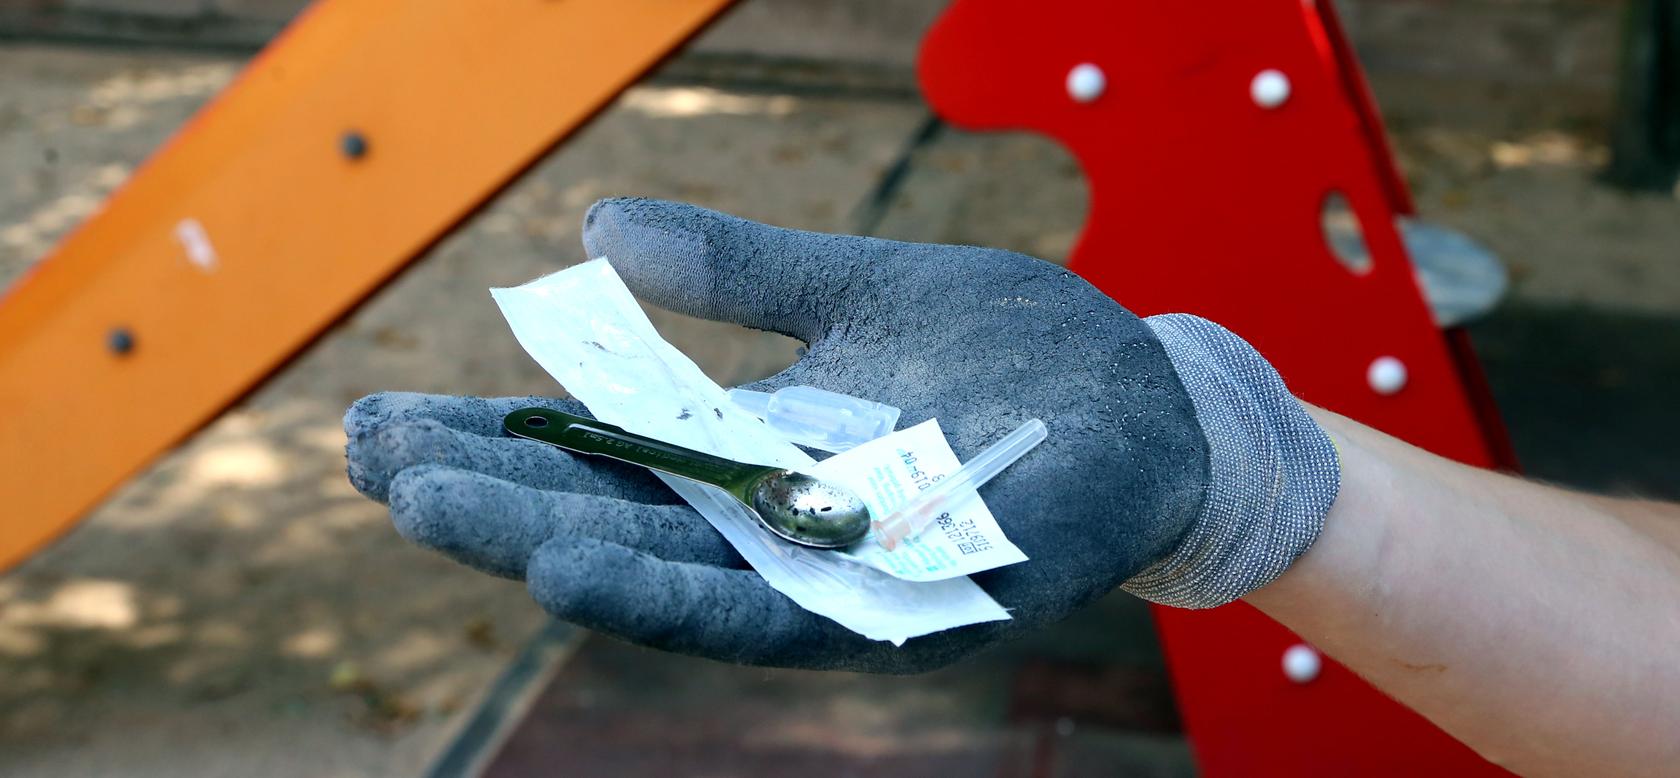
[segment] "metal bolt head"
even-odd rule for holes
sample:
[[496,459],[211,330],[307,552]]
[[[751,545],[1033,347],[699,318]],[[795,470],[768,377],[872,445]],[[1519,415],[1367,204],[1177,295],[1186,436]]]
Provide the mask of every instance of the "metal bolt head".
[[1305,684],[1317,679],[1322,669],[1322,658],[1316,650],[1305,644],[1296,644],[1287,648],[1282,656],[1282,666],[1285,676],[1291,681],[1298,684]]
[[1401,391],[1408,381],[1408,372],[1404,362],[1392,356],[1380,356],[1371,362],[1367,371],[1367,380],[1372,390],[1382,395],[1393,395]]
[[346,158],[354,160],[364,157],[368,150],[368,143],[366,137],[359,132],[354,130],[344,132],[340,139],[340,151]]
[[1255,75],[1250,84],[1250,95],[1256,105],[1266,109],[1274,109],[1284,104],[1291,97],[1292,85],[1287,75],[1277,69],[1266,69]]
[[125,327],[118,327],[113,329],[108,333],[106,341],[108,350],[119,356],[124,356],[132,352],[135,347],[135,339],[132,331]]
[[1065,84],[1068,94],[1075,102],[1088,103],[1095,101],[1103,94],[1106,88],[1106,76],[1099,66],[1091,63],[1082,63],[1072,68],[1067,75]]

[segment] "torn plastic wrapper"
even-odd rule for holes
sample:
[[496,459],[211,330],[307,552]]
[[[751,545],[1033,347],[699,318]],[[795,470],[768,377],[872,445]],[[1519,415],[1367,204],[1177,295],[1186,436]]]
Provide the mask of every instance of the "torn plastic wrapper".
[[728,395],[736,405],[762,419],[783,438],[794,444],[838,454],[892,432],[901,413],[899,408],[809,386],[788,386],[771,393],[737,388],[728,389]]
[[[521,345],[598,419],[634,432],[734,460],[812,472],[813,459],[777,436],[757,418],[740,409],[688,359],[660,337],[609,264],[599,258],[511,289],[491,290]],[[909,638],[967,624],[1010,618],[1005,610],[965,576],[925,582],[904,581],[835,553],[805,549],[783,541],[762,530],[744,508],[718,490],[676,477],[660,477],[710,521],[767,582],[801,606],[870,638],[900,643]]]

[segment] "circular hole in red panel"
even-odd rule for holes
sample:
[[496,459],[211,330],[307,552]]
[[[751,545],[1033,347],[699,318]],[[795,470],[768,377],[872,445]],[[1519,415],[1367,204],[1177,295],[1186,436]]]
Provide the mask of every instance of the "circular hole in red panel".
[[1325,197],[1321,204],[1320,215],[1321,232],[1327,247],[1339,263],[1352,274],[1361,275],[1369,273],[1372,267],[1372,260],[1360,220],[1343,193],[1332,189]]

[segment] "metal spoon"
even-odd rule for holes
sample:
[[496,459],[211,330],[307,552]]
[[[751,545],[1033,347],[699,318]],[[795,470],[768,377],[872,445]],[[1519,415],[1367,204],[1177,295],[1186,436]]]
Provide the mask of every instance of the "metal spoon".
[[796,544],[823,549],[843,548],[864,539],[871,527],[871,516],[865,503],[845,487],[797,472],[775,467],[740,463],[638,435],[598,421],[542,408],[523,408],[504,417],[504,430],[510,435],[546,443],[574,452],[604,456],[720,488],[746,507],[768,531]]

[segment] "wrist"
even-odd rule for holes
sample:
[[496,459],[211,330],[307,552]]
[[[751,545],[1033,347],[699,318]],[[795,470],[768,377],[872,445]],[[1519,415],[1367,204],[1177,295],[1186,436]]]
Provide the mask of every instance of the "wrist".
[[1388,499],[1375,493],[1379,484],[1368,471],[1371,454],[1340,425],[1347,420],[1316,407],[1306,406],[1308,412],[1332,439],[1339,456],[1341,483],[1335,501],[1325,516],[1324,525],[1316,541],[1275,580],[1250,592],[1243,600],[1285,623],[1294,623],[1298,611],[1322,612],[1326,609],[1320,601],[1326,595],[1344,594],[1355,600],[1368,600],[1371,592],[1352,592],[1349,587],[1380,587],[1382,532],[1382,512],[1373,508],[1372,501]]
[[1275,580],[1317,540],[1340,485],[1340,465],[1334,443],[1291,394],[1271,365],[1242,338],[1200,317],[1172,313],[1144,320],[1161,342],[1195,408],[1197,420],[1209,445],[1209,476],[1202,508],[1174,550],[1124,583],[1123,589],[1153,602],[1185,608],[1208,608],[1229,603]]

